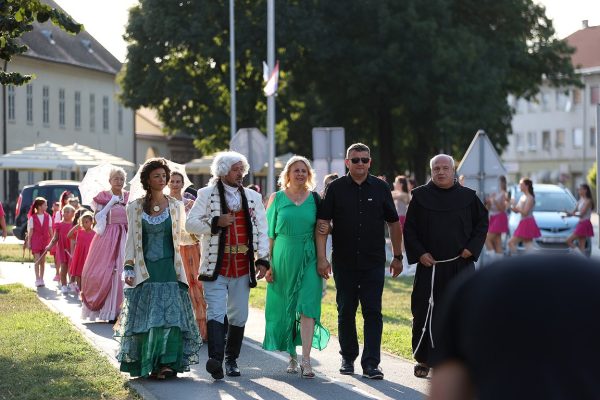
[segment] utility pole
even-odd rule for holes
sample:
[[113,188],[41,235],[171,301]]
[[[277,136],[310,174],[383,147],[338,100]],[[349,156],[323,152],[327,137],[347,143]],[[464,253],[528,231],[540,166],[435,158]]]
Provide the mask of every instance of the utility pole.
[[[273,94],[267,97],[267,128],[268,150],[268,163],[267,186],[267,194],[275,192],[274,181],[275,143],[275,92]],[[274,13],[275,9],[274,0],[267,0],[267,61],[270,72],[274,70],[275,64],[275,18]]]
[[230,42],[230,102],[231,100],[230,108],[230,130],[231,128],[230,138],[233,138],[237,130],[236,121],[236,81],[235,64],[236,60],[235,55],[235,32],[234,9],[234,0],[229,0],[229,10]]

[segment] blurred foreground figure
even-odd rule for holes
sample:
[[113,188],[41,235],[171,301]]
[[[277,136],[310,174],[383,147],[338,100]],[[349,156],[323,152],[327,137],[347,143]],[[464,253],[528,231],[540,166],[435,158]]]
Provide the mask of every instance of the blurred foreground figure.
[[504,260],[455,282],[448,292],[447,302],[441,311],[441,325],[445,335],[439,337],[436,348],[430,398],[435,400],[444,399],[579,399],[598,399],[600,392],[600,365],[596,359],[600,353],[600,319],[596,316],[600,306],[600,269],[598,263],[581,257],[567,256],[526,256]]

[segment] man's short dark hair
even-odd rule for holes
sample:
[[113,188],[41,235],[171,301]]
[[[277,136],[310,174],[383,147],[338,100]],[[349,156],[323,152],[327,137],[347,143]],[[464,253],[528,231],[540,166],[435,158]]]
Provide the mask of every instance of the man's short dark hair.
[[346,155],[347,160],[349,157],[350,152],[355,151],[360,152],[364,152],[364,151],[368,152],[370,157],[370,150],[368,146],[362,143],[354,143],[347,148]]

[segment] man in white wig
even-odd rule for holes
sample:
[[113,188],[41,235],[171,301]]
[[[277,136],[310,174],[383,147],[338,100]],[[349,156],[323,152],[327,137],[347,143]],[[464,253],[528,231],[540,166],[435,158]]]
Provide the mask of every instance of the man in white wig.
[[[225,371],[228,376],[240,376],[240,371],[237,364],[244,334],[244,329],[248,316],[248,305],[250,288],[256,286],[257,280],[263,278],[269,267],[269,242],[267,234],[267,221],[261,195],[255,191],[243,187],[242,182],[249,169],[249,165],[244,155],[231,151],[217,154],[211,166],[212,177],[207,186],[198,191],[197,199],[187,218],[186,230],[201,237],[201,259],[198,279],[204,281],[204,291],[207,308],[208,360],[205,368],[215,380],[224,378],[222,363],[225,358]],[[225,346],[225,316],[228,321],[227,338]]]

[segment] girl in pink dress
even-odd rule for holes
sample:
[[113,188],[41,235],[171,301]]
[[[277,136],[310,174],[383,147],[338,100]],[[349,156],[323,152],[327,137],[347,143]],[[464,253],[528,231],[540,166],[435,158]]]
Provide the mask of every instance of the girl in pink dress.
[[79,224],[73,227],[67,236],[72,240],[75,240],[75,245],[71,262],[69,269],[70,280],[69,289],[71,292],[78,293],[80,292],[81,284],[81,277],[84,264],[87,257],[92,240],[96,233],[92,230],[93,224],[93,214],[85,211],[79,219]]
[[[57,201],[52,204],[52,227],[58,223],[62,220],[62,213],[61,211],[62,207],[60,201]],[[56,249],[54,246],[49,253],[54,259],[54,263],[53,268],[55,268],[55,275],[53,281],[58,282],[60,281],[59,269],[58,267],[59,263],[57,262],[56,255]]]
[[66,295],[68,293],[67,276],[70,260],[71,262],[70,243],[70,239],[68,238],[68,234],[72,227],[72,221],[76,210],[68,204],[62,208],[62,220],[58,223],[54,223],[54,234],[52,239],[45,249],[49,252],[56,243],[55,258],[57,271],[60,277],[59,287],[62,293]]
[[36,279],[35,284],[37,288],[45,285],[43,280],[45,263],[45,256],[44,252],[46,247],[49,242],[52,235],[52,224],[50,215],[46,212],[47,208],[47,202],[45,198],[41,197],[37,197],[34,201],[28,213],[28,228],[25,246],[30,249],[36,261],[34,267]]
[[108,321],[114,323],[119,314],[123,296],[123,282],[121,276],[123,270],[124,252],[127,230],[126,206],[129,193],[123,190],[127,173],[121,168],[113,167],[109,175],[110,190],[100,192],[93,200],[92,206],[95,210],[96,225],[95,230],[97,234],[92,240],[88,254],[82,271],[81,282],[82,318],[97,319]]
[[508,202],[507,185],[506,178],[503,176],[499,176],[499,189],[496,193],[492,193],[486,200],[486,206],[489,212],[489,223],[488,232],[485,245],[491,256],[502,257],[503,253],[502,242],[502,234],[508,233],[508,218],[506,212]]
[[523,177],[520,182],[520,189],[523,194],[516,205],[511,206],[512,211],[517,212],[521,214],[521,219],[518,226],[508,244],[510,249],[510,254],[516,254],[516,247],[519,242],[523,242],[526,250],[530,250],[532,246],[532,240],[542,235],[533,216],[533,212],[535,204],[535,197],[532,180]]
[[[581,254],[585,254],[586,238],[594,236],[593,227],[590,218],[594,207],[594,203],[589,185],[585,184],[581,184],[578,189],[579,199],[575,209],[571,212],[567,212],[567,216],[578,216],[580,219],[572,235],[567,238],[566,243],[574,252],[578,250]],[[578,243],[578,247],[575,246],[574,242],[576,239]]]

